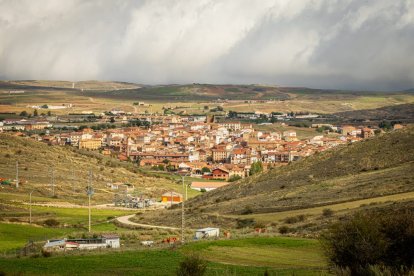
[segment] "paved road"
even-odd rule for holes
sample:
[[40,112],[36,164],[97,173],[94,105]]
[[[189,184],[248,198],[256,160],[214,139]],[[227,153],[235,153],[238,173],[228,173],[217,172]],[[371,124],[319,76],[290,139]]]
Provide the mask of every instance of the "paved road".
[[145,228],[162,229],[175,230],[179,230],[180,228],[164,226],[151,225],[145,224],[136,223],[129,220],[131,218],[135,216],[134,214],[132,215],[128,215],[116,218],[117,221],[123,224]]

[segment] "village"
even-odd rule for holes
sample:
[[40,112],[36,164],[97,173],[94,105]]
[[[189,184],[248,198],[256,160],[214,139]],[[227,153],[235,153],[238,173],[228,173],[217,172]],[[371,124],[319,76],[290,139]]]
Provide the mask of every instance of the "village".
[[[50,145],[71,146],[88,151],[98,151],[102,154],[114,157],[122,161],[135,162],[138,166],[158,171],[179,172],[207,180],[215,180],[223,182],[193,182],[192,189],[208,191],[253,174],[258,170],[265,171],[272,167],[285,165],[316,153],[325,151],[340,145],[372,137],[382,129],[363,126],[340,125],[336,126],[325,123],[314,123],[310,127],[318,130],[313,137],[300,138],[294,130],[290,130],[287,121],[295,115],[281,113],[263,114],[230,112],[222,117],[205,115],[191,115],[127,114],[121,110],[112,110],[99,116],[80,114],[73,116],[47,116],[18,119],[6,119],[0,122],[0,131],[11,132],[15,135],[28,136],[33,139]],[[246,119],[269,118],[268,125],[276,121],[289,129],[283,132],[257,130],[254,123],[242,121]],[[98,118],[101,124],[81,127],[68,124],[68,122],[82,122],[91,117]],[[298,114],[299,118],[316,118],[311,114]],[[394,129],[403,128],[401,124],[394,124]]]

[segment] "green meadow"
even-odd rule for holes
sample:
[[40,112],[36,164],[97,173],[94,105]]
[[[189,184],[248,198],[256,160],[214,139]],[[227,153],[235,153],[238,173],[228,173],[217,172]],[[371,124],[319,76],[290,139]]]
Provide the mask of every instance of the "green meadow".
[[3,273],[30,275],[36,274],[49,275],[174,275],[180,261],[187,255],[194,251],[208,261],[207,271],[206,275],[263,275],[266,270],[272,275],[328,275],[326,263],[321,252],[320,246],[316,240],[282,237],[274,237],[272,238],[249,238],[234,240],[225,240],[194,242],[188,244],[180,248],[152,249],[146,249],[130,251],[110,251],[78,252],[67,255],[61,255],[57,254],[51,257],[23,258],[0,258],[0,266]]

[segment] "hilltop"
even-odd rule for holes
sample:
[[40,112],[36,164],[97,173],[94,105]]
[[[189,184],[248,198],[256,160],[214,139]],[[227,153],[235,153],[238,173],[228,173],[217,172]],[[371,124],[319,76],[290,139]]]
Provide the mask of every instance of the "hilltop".
[[26,138],[18,137],[0,133],[0,178],[4,178],[14,180],[16,173],[16,161],[19,161],[19,178],[22,182],[21,187],[18,191],[13,187],[2,187],[1,192],[18,193],[25,193],[30,190],[35,189],[37,195],[51,196],[51,170],[54,169],[56,197],[74,202],[78,201],[79,195],[84,196],[84,191],[89,179],[88,173],[90,169],[93,173],[92,183],[95,190],[94,201],[108,203],[113,200],[114,193],[105,185],[116,182],[127,183],[135,185],[135,193],[139,195],[143,194],[150,197],[159,197],[164,191],[177,190],[180,186],[164,178],[157,178],[141,174],[139,170],[130,163],[123,162],[103,156],[98,153],[83,151],[70,147],[52,146]]
[[414,104],[402,104],[398,105],[394,105],[373,109],[361,110],[349,111],[336,113],[334,114],[338,116],[349,120],[359,121],[368,120],[393,120],[410,121],[414,121]]
[[[284,167],[275,168],[256,176],[250,177],[237,183],[206,193],[191,200],[186,204],[188,216],[187,223],[191,226],[207,225],[212,223],[230,226],[243,218],[258,218],[272,220],[272,216],[283,213],[287,216],[291,213],[305,215],[326,207],[341,209],[341,205],[346,206],[357,207],[374,202],[391,201],[399,199],[398,194],[405,195],[400,198],[413,197],[410,192],[414,191],[414,126],[405,129],[344,146],[308,157]],[[148,221],[154,224],[163,224],[174,225],[178,223],[167,218],[173,218],[178,210],[170,210],[165,214],[159,214],[155,217],[150,215],[142,216],[141,221]],[[397,195],[391,197],[386,195]]]

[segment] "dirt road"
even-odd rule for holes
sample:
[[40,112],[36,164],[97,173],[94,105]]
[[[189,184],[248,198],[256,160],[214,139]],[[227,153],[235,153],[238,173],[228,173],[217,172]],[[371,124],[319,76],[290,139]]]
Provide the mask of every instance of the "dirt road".
[[161,229],[174,230],[179,230],[180,228],[164,226],[151,225],[145,224],[136,223],[129,220],[131,218],[135,216],[134,214],[132,215],[128,215],[116,218],[117,221],[123,224],[127,225],[140,227],[145,228]]

